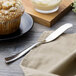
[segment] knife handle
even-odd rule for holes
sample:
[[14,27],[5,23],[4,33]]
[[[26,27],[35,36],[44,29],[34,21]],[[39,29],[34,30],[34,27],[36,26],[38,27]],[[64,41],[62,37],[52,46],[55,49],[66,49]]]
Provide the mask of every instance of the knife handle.
[[25,55],[32,49],[40,45],[41,43],[42,45],[42,42],[38,42],[32,45],[32,46],[21,52],[16,54],[17,55],[15,55],[8,57],[5,58],[5,61],[7,64],[12,62],[20,58],[24,55]]

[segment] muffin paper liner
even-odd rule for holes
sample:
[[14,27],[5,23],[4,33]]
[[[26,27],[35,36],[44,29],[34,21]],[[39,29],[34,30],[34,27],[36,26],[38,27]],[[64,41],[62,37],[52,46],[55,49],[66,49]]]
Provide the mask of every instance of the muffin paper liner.
[[0,22],[0,35],[5,35],[13,33],[17,31],[19,27],[21,19],[21,17],[19,17],[10,21],[2,22]]

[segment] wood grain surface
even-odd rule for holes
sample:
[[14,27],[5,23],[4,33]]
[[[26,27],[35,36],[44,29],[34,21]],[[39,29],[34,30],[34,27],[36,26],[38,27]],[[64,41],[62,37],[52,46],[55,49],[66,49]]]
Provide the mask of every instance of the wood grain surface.
[[28,32],[28,33],[21,37],[17,39],[9,41],[4,41],[0,42],[0,76],[24,76],[23,72],[20,67],[19,65],[22,59],[22,58],[13,63],[9,65],[6,65],[4,59],[6,57],[17,53],[27,48],[36,42],[39,37],[42,33],[42,32],[46,31],[50,31],[55,30],[63,24],[67,23],[68,22],[75,24],[74,25],[74,27],[70,29],[69,29],[64,33],[76,33],[76,14],[72,13],[74,12],[68,12],[70,13],[66,14],[67,15],[63,17],[60,21],[50,28],[45,26],[39,25],[41,24],[34,23],[34,26],[31,31]]
[[38,23],[43,25],[50,26],[54,25],[58,20],[59,22],[59,18],[60,20],[67,12],[71,10],[71,6],[70,6],[73,1],[74,0],[62,0],[62,2],[61,2],[59,10],[57,12],[50,14],[42,14],[35,11],[31,2],[31,0],[23,0],[23,4],[26,12],[28,13],[33,17],[34,21]]

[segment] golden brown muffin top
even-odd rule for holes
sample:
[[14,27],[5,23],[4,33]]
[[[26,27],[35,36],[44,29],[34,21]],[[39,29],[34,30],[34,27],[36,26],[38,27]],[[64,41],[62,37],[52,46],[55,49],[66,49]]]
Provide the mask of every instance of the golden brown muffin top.
[[0,22],[4,22],[9,21],[13,19],[17,18],[23,14],[24,10],[24,9],[22,5],[21,0],[0,0]]

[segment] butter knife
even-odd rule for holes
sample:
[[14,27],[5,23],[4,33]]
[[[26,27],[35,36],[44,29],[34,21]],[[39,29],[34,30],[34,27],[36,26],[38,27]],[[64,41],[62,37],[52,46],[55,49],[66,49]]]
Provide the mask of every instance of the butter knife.
[[25,50],[21,51],[23,52],[18,53],[15,55],[8,57],[5,58],[5,62],[8,63],[10,63],[20,58],[25,55],[32,49],[44,43],[50,42],[54,40],[59,37],[63,32],[64,34],[64,30],[65,31],[73,26],[73,24],[69,23],[67,23],[65,24],[60,27],[46,38],[46,39],[41,42],[38,42],[33,45]]

